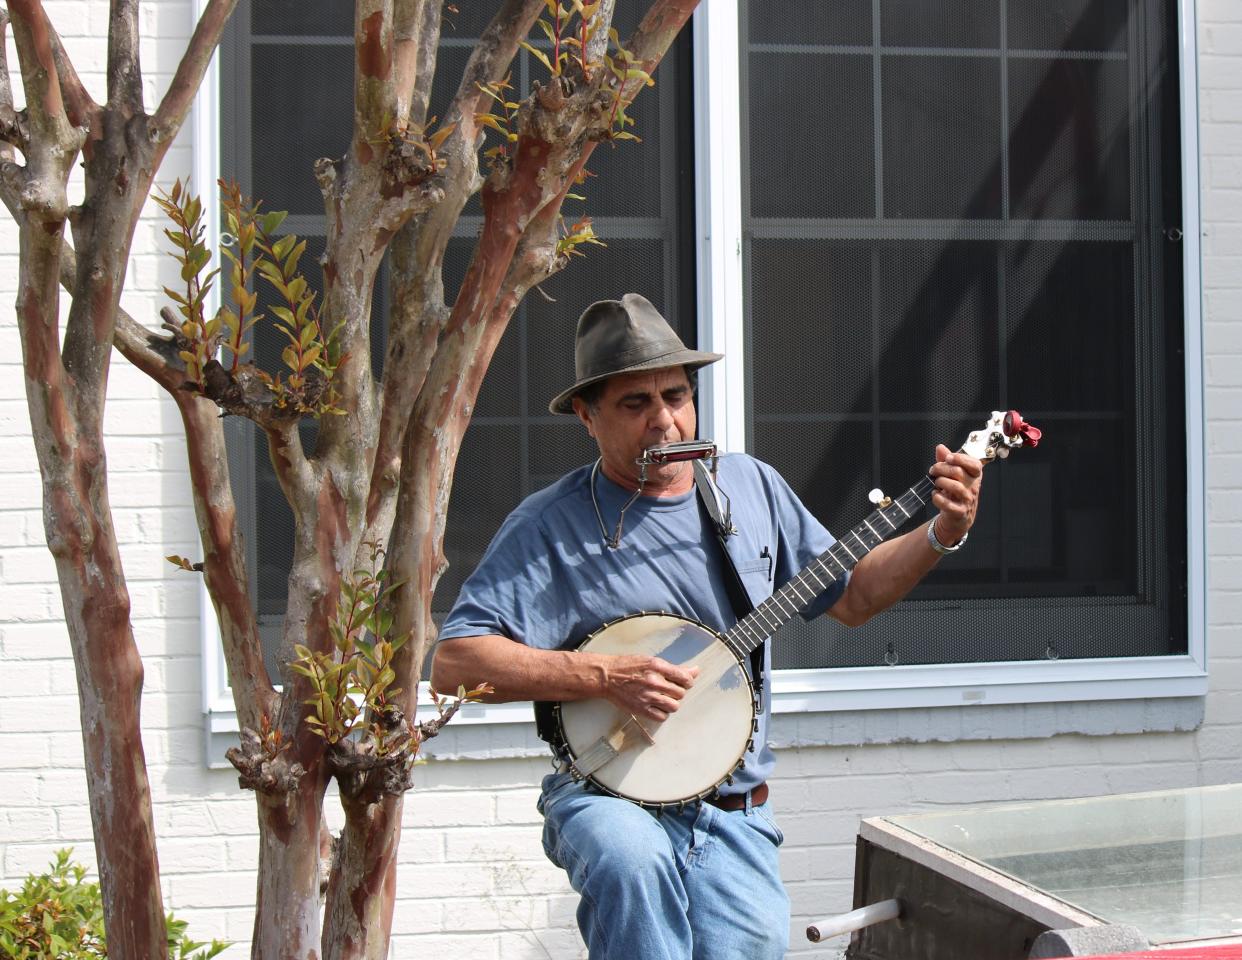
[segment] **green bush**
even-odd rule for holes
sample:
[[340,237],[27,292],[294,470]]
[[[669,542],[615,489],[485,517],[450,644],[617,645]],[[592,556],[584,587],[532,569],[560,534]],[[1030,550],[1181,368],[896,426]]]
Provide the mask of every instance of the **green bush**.
[[[90,960],[108,957],[104,932],[102,897],[98,883],[85,881],[86,868],[70,862],[71,849],[57,851],[49,872],[27,877],[20,892],[14,894],[0,888],[0,960]],[[214,940],[209,944],[192,941],[185,934],[187,923],[169,913],[166,919],[169,957],[175,960],[208,960],[223,951],[229,944]]]

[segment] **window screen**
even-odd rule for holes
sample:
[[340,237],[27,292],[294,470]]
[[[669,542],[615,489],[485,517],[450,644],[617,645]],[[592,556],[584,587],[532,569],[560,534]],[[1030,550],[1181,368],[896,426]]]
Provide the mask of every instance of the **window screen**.
[[[587,167],[595,176],[573,191],[587,198],[565,204],[567,218],[588,214],[607,247],[592,247],[523,300],[493,360],[460,456],[450,508],[445,548],[451,565],[435,596],[435,611],[445,614],[466,575],[473,569],[503,518],[527,495],[595,456],[594,446],[575,419],[547,413],[548,399],[573,381],[573,336],[576,317],[593,301],[638,291],[654,302],[691,345],[695,338],[693,215],[694,204],[689,36],[687,29],[656,72],[656,87],[644,91],[631,112],[640,141],[598,145]],[[352,5],[338,0],[242,0],[223,48],[222,171],[270,209],[290,210],[286,228],[310,239],[302,264],[311,283],[319,283],[317,259],[325,243],[322,199],[311,168],[316,158],[342,156],[348,147],[352,114]],[[230,422],[233,477],[248,545],[269,667],[279,639],[293,539],[293,519],[271,471],[264,437],[245,421]],[[459,4],[446,8],[430,115],[442,116],[474,44],[496,5]],[[477,198],[468,205],[448,248],[444,266],[446,296],[450,305],[466,270],[482,220]],[[386,266],[376,281],[372,366],[381,373],[388,278]],[[547,70],[525,51],[513,64],[512,82],[522,96]],[[262,365],[279,365],[280,340],[256,329],[254,354]],[[619,3],[614,22],[622,38],[632,34],[641,9]],[[315,424],[304,425],[303,442],[313,443]]]
[[995,409],[1016,408],[1045,432],[1045,443],[987,468],[979,517],[965,550],[945,559],[905,603],[859,630],[799,623],[774,647],[779,666],[800,667],[1161,655],[1186,652],[1180,267],[1174,3],[1150,0],[846,0],[828,5],[751,0],[742,26],[748,445],[777,467],[829,528],[843,534],[868,512],[868,489],[899,495],[929,466],[936,441],[956,446]]

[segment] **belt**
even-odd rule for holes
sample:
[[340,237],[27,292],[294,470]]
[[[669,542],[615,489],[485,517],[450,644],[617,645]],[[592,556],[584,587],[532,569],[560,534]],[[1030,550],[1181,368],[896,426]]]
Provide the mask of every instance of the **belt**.
[[[743,810],[746,805],[747,793],[740,793],[706,798],[704,802],[708,803],[722,810],[729,811]],[[749,791],[750,802],[754,806],[762,805],[768,799],[769,787],[764,781]]]

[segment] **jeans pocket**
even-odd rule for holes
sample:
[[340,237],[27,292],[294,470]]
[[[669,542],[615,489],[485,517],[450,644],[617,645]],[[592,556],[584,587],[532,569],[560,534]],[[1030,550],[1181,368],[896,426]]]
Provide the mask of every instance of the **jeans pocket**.
[[768,836],[775,846],[782,846],[785,838],[783,833],[776,823],[768,803],[751,808],[754,816],[748,819],[755,821],[756,829]]

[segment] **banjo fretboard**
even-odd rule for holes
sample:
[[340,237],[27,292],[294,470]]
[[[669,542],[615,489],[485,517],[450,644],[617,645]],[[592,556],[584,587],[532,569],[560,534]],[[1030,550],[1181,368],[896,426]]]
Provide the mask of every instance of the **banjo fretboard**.
[[724,642],[742,659],[801,611],[834,582],[841,578],[864,556],[893,534],[927,504],[934,487],[931,477],[924,477],[900,497],[877,509],[740,621],[724,635]]

